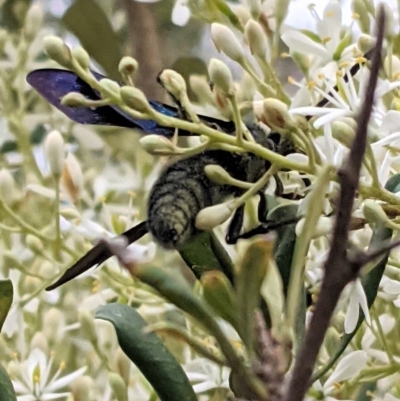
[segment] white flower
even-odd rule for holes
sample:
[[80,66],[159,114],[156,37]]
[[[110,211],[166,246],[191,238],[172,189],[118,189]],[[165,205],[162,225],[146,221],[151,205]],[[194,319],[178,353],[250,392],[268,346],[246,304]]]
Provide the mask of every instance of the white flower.
[[347,286],[348,291],[349,289],[348,298],[349,299],[345,319],[344,328],[346,333],[352,333],[356,327],[359,317],[359,308],[363,311],[367,324],[370,325],[371,321],[366,296],[360,279],[356,279]]
[[203,393],[215,389],[222,388],[229,389],[229,375],[230,369],[226,367],[221,367],[213,363],[206,359],[198,358],[188,363],[183,367],[188,378],[193,383],[193,388],[196,394]]
[[314,382],[312,386],[313,390],[319,392],[318,396],[313,398],[307,397],[306,400],[308,401],[312,399],[320,399],[326,401],[336,401],[336,398],[332,397],[337,390],[336,384],[356,377],[366,365],[367,359],[367,354],[363,351],[353,351],[341,359],[331,375],[323,385],[319,380]]
[[15,391],[18,395],[18,401],[35,401],[39,400],[43,401],[61,398],[68,396],[70,392],[58,392],[58,390],[63,389],[79,377],[86,371],[87,367],[83,367],[60,378],[62,371],[61,365],[54,375],[50,375],[53,361],[52,358],[48,359],[44,352],[38,348],[34,348],[31,352],[27,360],[21,363],[18,378],[12,380]]
[[326,381],[323,386],[324,391],[328,391],[336,383],[344,381],[349,380],[357,376],[360,372],[366,365],[367,361],[367,356],[366,352],[361,350],[357,350],[350,353],[340,360],[335,369],[331,375]]

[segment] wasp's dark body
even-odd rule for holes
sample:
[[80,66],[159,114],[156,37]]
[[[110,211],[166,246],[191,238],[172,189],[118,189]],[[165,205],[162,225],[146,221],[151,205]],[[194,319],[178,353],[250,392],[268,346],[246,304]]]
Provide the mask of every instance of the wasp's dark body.
[[[205,165],[216,164],[222,167],[234,178],[245,182],[254,183],[271,167],[268,161],[249,153],[239,154],[221,150],[206,150],[198,154],[178,161],[166,168],[152,188],[149,199],[147,213],[148,220],[139,224],[122,234],[131,243],[136,241],[148,232],[152,234],[153,238],[164,247],[179,249],[198,233],[194,220],[201,209],[220,203],[229,197],[236,197],[243,193],[243,189],[227,185],[219,185],[208,179],[204,171]],[[62,97],[70,92],[78,92],[92,100],[100,100],[99,94],[73,72],[53,69],[35,70],[28,75],[27,81],[53,105],[73,120],[82,124],[112,125],[139,129],[143,132],[169,137],[174,136],[174,129],[158,125],[155,121],[135,119],[113,106],[104,106],[96,108],[71,108],[61,104]],[[104,244],[98,244],[78,261],[55,283],[47,288],[49,290],[55,288],[77,276],[91,267],[103,262],[111,256]],[[275,134],[268,137],[264,131],[256,125],[249,128],[256,142],[270,150],[277,151],[280,136]],[[228,243],[237,242],[243,222],[244,206],[236,210],[229,227],[226,239]],[[205,116],[198,116],[202,122],[227,133],[234,134],[234,124]],[[182,114],[179,109],[150,100],[151,107],[164,114],[179,118]],[[263,222],[266,214],[266,201],[260,192],[259,220]],[[97,79],[104,78],[100,74],[94,73]],[[191,133],[183,131],[179,135],[191,135]]]
[[[222,202],[230,196],[236,197],[243,193],[242,189],[228,185],[219,185],[209,180],[203,171],[207,165],[215,164],[220,166],[236,179],[252,183],[260,179],[270,166],[270,163],[261,158],[249,153],[237,154],[220,150],[206,150],[194,156],[176,162],[167,168],[159,178],[151,190],[147,209],[148,229],[156,241],[166,248],[179,248],[199,232],[195,227],[195,218],[202,209]],[[256,142],[272,150],[277,150],[274,142],[268,138],[263,130],[253,125],[251,132]]]

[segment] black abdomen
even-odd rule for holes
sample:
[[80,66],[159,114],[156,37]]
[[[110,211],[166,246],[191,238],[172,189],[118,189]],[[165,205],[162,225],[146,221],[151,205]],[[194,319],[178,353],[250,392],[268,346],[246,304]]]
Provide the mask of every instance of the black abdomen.
[[[233,186],[215,184],[207,178],[204,172],[205,165],[216,164],[224,168],[230,175],[239,180],[250,182],[256,182],[265,172],[269,163],[252,154],[236,154],[219,150],[208,150],[194,156],[178,161],[167,168],[158,179],[151,191],[148,203],[148,228],[154,239],[165,248],[179,248],[199,231],[195,227],[195,218],[201,209],[220,203],[230,196],[237,196],[243,191]],[[257,142],[267,146],[265,134],[263,132],[263,142],[256,138]]]

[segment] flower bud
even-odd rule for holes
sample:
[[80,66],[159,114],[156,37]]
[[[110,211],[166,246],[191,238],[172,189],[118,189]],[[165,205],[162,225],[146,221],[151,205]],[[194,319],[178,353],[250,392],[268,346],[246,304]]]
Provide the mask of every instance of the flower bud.
[[280,29],[280,27],[288,13],[288,9],[291,2],[286,0],[287,1],[280,1],[276,2],[274,9],[274,16],[276,21],[277,27],[275,28],[278,32]]
[[77,209],[70,207],[66,207],[68,208],[64,208],[60,209],[60,212],[59,212],[61,216],[68,220],[79,219],[83,218],[82,217],[82,216]]
[[24,31],[26,38],[30,41],[32,41],[36,34],[42,26],[43,20],[43,11],[42,6],[38,3],[34,3],[29,9],[26,15]]
[[350,148],[351,147],[355,137],[355,130],[346,123],[341,121],[334,121],[332,124],[332,135],[334,139],[335,139],[344,146],[348,148]]
[[70,50],[60,38],[53,36],[47,36],[43,39],[44,43],[45,50],[49,57],[61,65],[67,68],[71,67],[71,54]]
[[373,37],[367,34],[361,34],[358,38],[357,42],[357,46],[360,50],[362,54],[364,54],[371,50],[375,47],[376,43],[376,39]]
[[8,170],[4,168],[0,170],[0,199],[1,199],[7,204],[8,204],[12,203],[14,196],[14,179],[12,175]]
[[213,182],[220,185],[225,185],[230,183],[232,178],[229,174],[224,168],[219,165],[211,164],[213,165],[209,165],[205,166],[204,171],[207,177],[208,178]]
[[384,66],[385,72],[388,76],[391,72],[391,76],[389,76],[390,81],[391,80],[396,80],[399,78],[400,72],[400,60],[396,55],[393,55],[385,57],[384,62]]
[[45,354],[48,354],[48,344],[46,336],[41,332],[36,332],[33,337],[30,344],[30,348],[31,350],[37,348],[41,349]]
[[108,379],[111,387],[113,391],[114,395],[118,401],[127,401],[127,388],[125,383],[121,377],[121,376],[113,372],[109,372],[108,375]]
[[375,201],[368,199],[363,202],[363,213],[365,218],[369,223],[378,224],[385,224],[390,221],[389,220],[381,205]]
[[97,343],[97,336],[94,323],[94,319],[92,315],[91,315],[87,312],[83,310],[79,310],[78,315],[78,317],[82,332],[88,340],[92,343]]
[[65,160],[64,167],[62,174],[61,181],[64,187],[68,193],[72,200],[77,201],[82,194],[83,190],[83,176],[80,164],[76,158],[72,153],[68,153],[68,154]]
[[254,18],[258,18],[261,12],[261,5],[262,1],[260,0],[247,0],[247,5],[251,13],[251,14]]
[[60,176],[62,172],[64,163],[64,143],[63,139],[61,135],[58,131],[54,130],[47,135],[44,144],[44,149],[51,173],[56,177]]
[[100,91],[101,94],[103,98],[107,98],[108,97],[108,93],[110,92],[116,95],[119,95],[121,87],[118,83],[112,80],[107,78],[102,78],[99,82],[101,86]]
[[384,8],[385,18],[385,37],[390,41],[393,37],[395,34],[396,29],[395,28],[394,15],[393,11],[389,5],[385,2],[382,2],[379,6]]
[[191,75],[189,78],[190,87],[197,97],[197,102],[200,104],[206,104],[204,103],[213,104],[213,97],[211,89],[209,84],[207,80],[204,76],[195,75]]
[[91,388],[95,386],[94,385],[93,379],[88,376],[81,376],[74,381],[71,386],[71,391],[73,396],[73,400],[76,401],[87,401],[91,399]]
[[259,23],[253,20],[249,20],[246,24],[244,34],[246,41],[249,46],[251,53],[255,56],[264,58],[266,56],[267,48],[267,43],[265,35]]
[[43,321],[46,324],[43,324],[43,328],[45,336],[52,342],[59,340],[59,330],[63,325],[64,321],[64,317],[62,313],[58,308],[51,308],[44,314]]
[[212,39],[217,50],[226,54],[226,56],[235,61],[241,63],[244,59],[244,53],[242,48],[239,42],[233,32],[229,28],[224,25],[217,23],[213,23],[211,26],[211,33]]
[[200,230],[209,230],[223,223],[230,218],[232,214],[234,209],[231,205],[232,200],[231,202],[218,204],[213,206],[207,207],[203,209],[198,213],[196,217],[195,224],[196,228]]
[[253,112],[255,117],[258,121],[262,121],[263,115],[263,101],[261,100],[256,100],[258,101],[253,101],[252,104]]
[[187,90],[186,83],[183,77],[178,72],[169,69],[165,69],[159,74],[158,78],[162,85],[167,91],[169,93],[174,97],[178,99],[182,98],[182,94],[185,94]]
[[168,155],[176,153],[176,149],[173,143],[168,139],[164,137],[157,135],[147,135],[142,137],[141,137],[139,141],[143,149],[150,154],[159,155]]
[[127,56],[126,56],[121,59],[118,68],[121,75],[131,76],[135,78],[139,68],[138,63],[134,58]]
[[248,7],[241,5],[237,5],[234,11],[236,15],[240,21],[242,26],[245,26],[248,21],[252,18],[251,14],[248,8]]
[[263,112],[261,121],[270,127],[274,129],[275,128],[281,129],[286,127],[289,125],[293,125],[293,121],[290,115],[289,116],[287,105],[281,101],[277,99],[273,98],[268,98],[263,101]]
[[226,65],[226,64],[219,60],[212,58],[209,63],[208,70],[211,81],[217,86],[225,93],[227,94],[231,92],[233,81],[232,75],[230,69]]
[[[31,294],[38,290],[43,283],[41,282],[43,281],[36,277],[27,276],[24,276],[20,289],[21,293],[27,294]],[[31,270],[35,271],[34,269]]]
[[88,70],[89,70],[90,64],[90,58],[86,50],[81,46],[77,46],[73,48],[72,47],[71,53],[72,57],[76,60],[83,69]]
[[33,235],[29,234],[26,237],[26,243],[29,248],[35,252],[39,252],[39,253],[43,252],[44,247],[42,241],[37,237]]
[[120,89],[120,94],[123,101],[126,105],[135,110],[144,113],[154,112],[149,103],[147,99],[142,91],[136,88],[129,86],[125,86]]
[[68,107],[77,107],[86,106],[87,103],[87,99],[81,94],[77,92],[70,92],[63,96],[61,100],[61,105]]

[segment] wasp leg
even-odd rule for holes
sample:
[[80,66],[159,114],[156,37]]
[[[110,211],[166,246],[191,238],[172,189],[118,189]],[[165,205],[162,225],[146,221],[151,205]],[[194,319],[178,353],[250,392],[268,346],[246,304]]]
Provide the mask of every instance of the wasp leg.
[[228,228],[226,236],[226,243],[229,244],[234,244],[236,243],[243,225],[244,215],[244,205],[241,205],[241,206],[237,208],[231,221]]
[[249,231],[240,235],[236,238],[236,241],[240,239],[248,239],[256,235],[266,234],[270,232],[278,229],[284,226],[297,223],[299,219],[298,217],[294,217],[286,220],[276,221],[269,221],[261,223],[260,225]]
[[280,197],[282,197],[284,191],[284,187],[281,180],[277,174],[274,174],[274,178],[276,183],[275,196]]
[[[235,244],[239,238],[246,234],[240,234],[243,225],[244,215],[244,204],[236,210],[234,215],[230,223],[227,231],[226,240],[227,244]],[[268,206],[267,199],[264,192],[260,191],[258,194],[260,197],[257,214],[258,214],[258,220],[262,223],[266,223],[267,221]]]
[[260,223],[264,223],[267,222],[268,206],[267,198],[264,192],[261,191],[257,193],[260,197],[259,203],[258,206],[258,219]]

